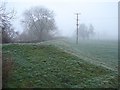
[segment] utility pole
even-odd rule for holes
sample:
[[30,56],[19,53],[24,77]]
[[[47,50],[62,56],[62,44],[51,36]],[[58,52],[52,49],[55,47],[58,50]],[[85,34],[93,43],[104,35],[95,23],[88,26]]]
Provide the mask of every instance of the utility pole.
[[76,13],[77,17],[77,18],[76,21],[77,19],[76,27],[77,25],[76,31],[77,29],[76,36],[76,44],[78,44],[78,29],[79,23],[78,25],[79,18],[78,17],[80,14],[81,13]]

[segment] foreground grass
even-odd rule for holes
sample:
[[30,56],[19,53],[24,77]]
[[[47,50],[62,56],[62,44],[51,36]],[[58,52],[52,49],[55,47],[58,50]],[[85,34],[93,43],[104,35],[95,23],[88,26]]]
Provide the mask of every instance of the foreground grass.
[[[51,45],[24,45],[13,44],[9,45],[3,45],[3,69],[4,71],[3,75],[4,81],[3,83],[4,87],[15,88],[24,88],[28,87],[41,88],[47,87],[50,88],[61,88],[59,87],[65,88],[70,87],[68,88],[92,87],[111,87],[116,88],[117,86],[117,74],[114,72],[107,69],[90,64],[79,58],[75,56],[65,52]],[[6,69],[6,66],[10,66],[8,67]]]

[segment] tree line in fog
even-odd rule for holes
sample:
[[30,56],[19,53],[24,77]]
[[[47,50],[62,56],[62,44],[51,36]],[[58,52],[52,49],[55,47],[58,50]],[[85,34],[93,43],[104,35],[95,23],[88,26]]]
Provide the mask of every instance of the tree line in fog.
[[[11,23],[12,19],[14,19],[15,13],[15,12],[16,11],[12,10],[8,12],[6,9],[6,4],[4,3],[3,2],[0,6],[0,30],[1,34],[0,34],[1,36],[0,37],[2,41],[2,43],[20,42],[39,42],[53,39],[56,37],[54,37],[56,33],[57,31],[58,33],[58,29],[56,25],[54,16],[54,12],[44,7],[39,6],[35,7],[33,7],[25,11],[24,11],[23,15],[23,19],[21,20],[21,24],[23,28],[23,32],[22,33],[16,32]],[[85,39],[89,39],[89,37],[93,36],[95,34],[93,25],[91,23],[89,27],[88,27],[84,24],[80,24],[79,27],[79,38]],[[75,33],[74,34],[75,36]]]

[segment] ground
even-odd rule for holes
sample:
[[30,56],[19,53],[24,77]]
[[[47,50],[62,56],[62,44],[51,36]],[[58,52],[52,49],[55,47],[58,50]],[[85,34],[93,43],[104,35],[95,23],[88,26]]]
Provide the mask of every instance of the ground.
[[[46,42],[41,43],[19,44],[9,44],[3,45],[3,49],[2,47],[3,53],[3,87],[14,88],[24,88],[28,87],[35,88],[47,88],[45,87],[52,88],[79,88],[84,87],[91,88],[89,87],[96,88],[117,88],[118,86],[118,81],[117,62],[117,53],[116,48],[117,46],[112,43],[109,43],[109,47],[107,46],[108,44],[104,42],[100,43],[95,43],[95,42],[91,44],[89,41],[86,45],[86,42],[77,45],[73,42],[71,42],[64,40],[55,40]],[[112,64],[113,66],[110,65]]]

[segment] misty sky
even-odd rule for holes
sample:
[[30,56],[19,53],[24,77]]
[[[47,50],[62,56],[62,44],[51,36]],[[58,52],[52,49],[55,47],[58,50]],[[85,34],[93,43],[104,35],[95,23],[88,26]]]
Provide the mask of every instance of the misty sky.
[[19,31],[22,31],[23,29],[21,24],[20,21],[21,20],[23,16],[23,12],[31,7],[36,6],[43,6],[49,9],[49,10],[53,10],[55,14],[56,25],[57,25],[59,32],[60,35],[65,36],[71,36],[76,29],[76,17],[75,13],[81,13],[81,15],[79,17],[80,22],[78,23],[84,23],[87,25],[91,24],[93,25],[95,29],[96,35],[103,38],[103,37],[108,38],[106,37],[117,38],[118,36],[118,5],[117,0],[4,0],[8,2],[7,4],[9,8],[13,8],[16,10],[17,14],[16,13],[16,18],[13,22],[15,29]]

